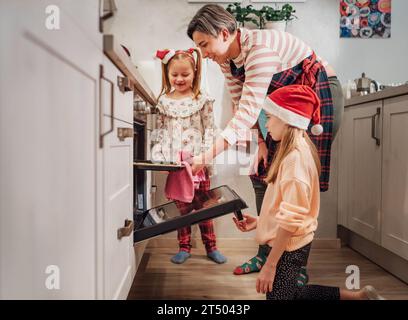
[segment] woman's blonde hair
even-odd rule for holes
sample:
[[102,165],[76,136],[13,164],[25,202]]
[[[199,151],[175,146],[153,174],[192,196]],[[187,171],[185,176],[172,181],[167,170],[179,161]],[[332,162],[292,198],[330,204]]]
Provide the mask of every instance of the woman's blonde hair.
[[200,9],[195,15],[191,21],[188,26],[187,33],[191,40],[193,37],[193,33],[196,31],[215,37],[217,37],[222,29],[222,28],[226,28],[232,35],[237,29],[237,22],[235,18],[225,9],[221,6],[216,4],[207,4]]
[[268,172],[267,176],[264,181],[267,183],[275,183],[276,181],[280,166],[285,157],[291,152],[296,149],[297,143],[296,138],[300,136],[304,137],[309,147],[317,169],[319,176],[321,171],[321,165],[320,160],[317,149],[315,145],[311,140],[305,130],[297,128],[292,126],[288,126],[278,146],[276,151],[270,168]]
[[193,48],[196,55],[196,62],[194,59],[193,54],[186,51],[177,51],[175,55],[169,60],[167,64],[162,63],[162,86],[160,96],[165,94],[169,94],[171,91],[171,86],[169,78],[169,68],[172,61],[179,60],[184,60],[188,59],[192,67],[194,73],[194,77],[192,86],[192,90],[194,95],[195,100],[200,93],[201,77],[202,63],[201,52],[197,48]]

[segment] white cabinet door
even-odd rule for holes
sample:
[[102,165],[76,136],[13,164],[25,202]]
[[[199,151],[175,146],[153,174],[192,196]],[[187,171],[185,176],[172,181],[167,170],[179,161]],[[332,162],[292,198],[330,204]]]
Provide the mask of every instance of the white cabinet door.
[[372,102],[356,107],[351,107],[346,109],[344,117],[344,123],[341,134],[342,140],[340,150],[339,187],[339,195],[341,203],[340,208],[341,213],[347,212],[347,221],[342,221],[349,229],[372,241],[379,243],[380,239],[379,225],[381,202],[381,147],[373,137],[380,137],[380,133],[382,101],[377,102]]
[[349,118],[347,114],[345,114],[342,121],[342,124],[338,132],[338,186],[338,218],[337,220],[338,224],[348,228],[348,216],[350,208],[350,201],[349,196],[348,183],[349,179],[346,173],[350,170],[349,166],[346,152],[349,147],[346,140],[347,134],[344,134],[350,131]]
[[44,27],[45,15],[43,2],[19,1],[2,1],[0,5],[0,36],[2,43],[0,54],[0,144],[1,148],[0,173],[0,299],[20,298],[51,299],[92,299],[98,297],[97,230],[98,217],[96,186],[96,176],[98,117],[98,91],[99,65],[102,60],[102,51],[85,37],[75,23],[66,18],[60,30],[50,31]]
[[[127,236],[118,239],[118,229],[125,227],[125,221],[133,221],[133,208],[132,204],[133,194],[133,92],[121,93],[117,84],[117,77],[122,75],[110,61],[104,58],[104,77],[113,83],[106,83],[102,87],[102,94],[104,102],[104,131],[109,130],[112,118],[105,114],[109,114],[111,99],[111,85],[113,84],[114,92],[114,105],[112,109],[116,117],[113,120],[113,131],[104,137],[103,158],[103,189],[104,199],[103,206],[104,228],[104,299],[126,299],[135,274],[135,259],[133,247],[133,231]],[[125,138],[121,142],[118,136],[120,130],[129,129],[130,137]]]
[[408,95],[384,100],[383,152],[383,198],[382,221],[382,245],[389,250],[408,260],[408,140]]
[[[102,36],[99,26],[99,17],[101,13],[101,8],[103,0],[88,0],[84,1],[70,0],[55,0],[51,1],[47,0],[36,0],[37,5],[42,5],[43,7],[54,6],[60,9],[60,16],[61,28],[65,28],[65,22],[71,21],[75,23],[76,25],[82,32],[85,37],[101,50],[103,49],[103,44],[101,40]],[[54,7],[49,7],[47,16],[50,16],[53,12]]]

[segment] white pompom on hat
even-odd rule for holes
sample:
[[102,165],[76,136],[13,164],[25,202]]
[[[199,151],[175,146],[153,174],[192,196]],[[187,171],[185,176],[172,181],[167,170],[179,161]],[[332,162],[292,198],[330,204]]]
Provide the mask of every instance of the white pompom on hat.
[[267,96],[264,103],[263,108],[266,112],[274,115],[289,125],[302,129],[307,130],[310,123],[312,121],[314,125],[312,126],[311,131],[313,135],[319,135],[323,133],[323,128],[320,122],[320,100],[316,93],[309,86],[301,85],[289,85],[277,89]]

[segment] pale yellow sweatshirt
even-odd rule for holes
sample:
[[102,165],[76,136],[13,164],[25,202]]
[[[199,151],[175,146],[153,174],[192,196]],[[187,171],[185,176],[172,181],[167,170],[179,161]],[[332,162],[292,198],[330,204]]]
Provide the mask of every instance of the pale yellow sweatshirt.
[[279,169],[275,183],[270,183],[267,188],[262,205],[261,212],[258,220],[256,232],[256,241],[260,244],[267,244],[272,247],[279,227],[280,227],[293,233],[291,238],[287,246],[286,251],[294,251],[304,246],[312,241],[318,224],[317,220],[319,212],[320,200],[319,177],[313,158],[308,145],[303,137],[300,137],[296,149],[289,154],[283,160]]

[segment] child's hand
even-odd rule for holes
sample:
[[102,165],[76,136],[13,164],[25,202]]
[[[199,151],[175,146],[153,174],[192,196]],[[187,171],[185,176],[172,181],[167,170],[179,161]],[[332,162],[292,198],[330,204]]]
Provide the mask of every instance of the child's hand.
[[237,227],[240,231],[245,232],[251,231],[255,229],[257,225],[258,218],[248,214],[244,213],[243,215],[244,219],[243,220],[239,220],[235,217],[233,217],[233,220]]
[[273,285],[276,274],[276,267],[269,267],[266,263],[261,270],[257,278],[256,283],[256,292],[266,294],[267,292],[271,292],[273,288]]

